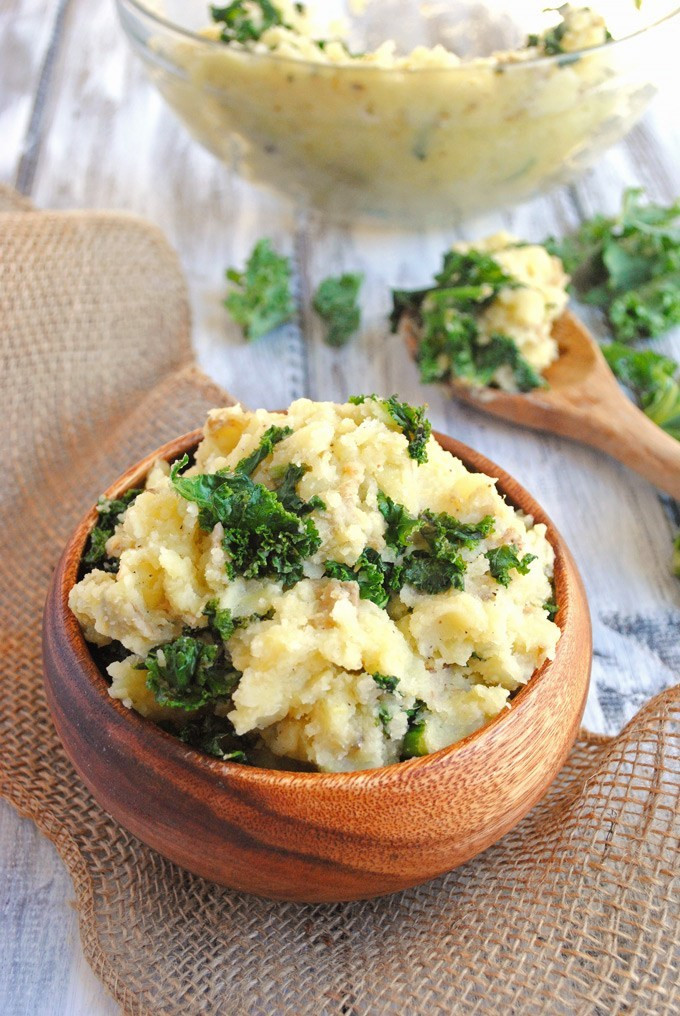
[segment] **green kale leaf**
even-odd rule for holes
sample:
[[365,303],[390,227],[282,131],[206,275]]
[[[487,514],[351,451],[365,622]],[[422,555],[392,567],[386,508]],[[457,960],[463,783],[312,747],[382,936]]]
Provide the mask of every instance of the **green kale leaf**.
[[277,469],[275,477],[279,482],[275,489],[275,494],[285,509],[290,512],[299,516],[307,515],[315,510],[324,510],[326,506],[322,499],[316,494],[306,503],[297,493],[297,485],[302,477],[309,471],[310,467],[305,464],[295,464],[291,463],[282,469]]
[[543,609],[547,611],[549,620],[554,621],[559,609],[558,604],[550,599],[543,604]]
[[228,295],[224,302],[232,317],[242,328],[247,339],[256,340],[295,317],[295,307],[290,288],[291,270],[289,258],[276,254],[269,239],[264,238],[257,243],[248,260],[244,272],[228,268],[226,276],[237,287]]
[[463,590],[464,586],[464,575],[466,568],[464,560],[456,553],[447,558],[438,558],[421,551],[416,551],[405,559],[402,575],[404,583],[412,586],[421,592],[433,595],[443,592],[451,588]]
[[357,273],[346,273],[338,277],[330,277],[321,282],[313,298],[313,307],[327,325],[325,340],[328,345],[336,347],[343,346],[360,327],[361,313],[357,301],[360,288],[364,277]]
[[248,762],[244,740],[236,735],[232,724],[226,717],[222,717],[212,714],[205,714],[193,718],[179,730],[178,737],[189,746],[222,760],[243,763]]
[[680,322],[680,200],[668,206],[643,201],[643,190],[636,188],[625,190],[620,215],[609,218],[600,215],[585,223],[574,233],[561,240],[552,237],[545,243],[548,250],[562,258],[566,270],[572,275],[572,287],[583,301],[602,308],[618,341],[629,342],[660,335]]
[[224,6],[209,6],[213,21],[222,25],[221,40],[226,43],[238,42],[242,44],[259,40],[264,33],[272,27],[285,25],[281,12],[270,0],[235,0]]
[[185,634],[173,641],[151,650],[142,665],[147,672],[146,684],[160,705],[192,710],[218,699],[226,699],[233,691],[242,675],[232,667],[230,659],[221,645],[204,640],[200,629],[191,634]]
[[235,472],[250,476],[261,462],[272,453],[275,445],[293,433],[292,427],[287,426],[283,427],[273,426],[267,429],[260,441],[258,448],[253,451],[249,456],[245,457],[239,461],[235,468]]
[[414,532],[418,530],[422,524],[420,519],[411,516],[403,505],[396,503],[388,496],[379,490],[377,494],[378,507],[386,523],[384,538],[388,546],[396,550],[400,550],[408,545]]
[[219,608],[218,604],[216,600],[211,600],[206,605],[203,612],[208,619],[209,626],[216,635],[220,639],[225,643],[229,641],[237,626],[237,622],[233,619],[231,611],[227,608]]
[[371,675],[377,686],[383,691],[390,692],[394,692],[399,682],[399,678],[391,675],[384,675],[379,673],[375,673]]
[[520,560],[516,546],[512,545],[503,545],[497,548],[487,551],[485,555],[489,561],[490,573],[497,582],[507,587],[511,579],[509,572],[513,568],[521,574],[527,574],[531,562],[536,559],[536,555],[527,553]]
[[408,442],[408,455],[420,464],[427,462],[426,446],[431,434],[432,429],[431,424],[425,417],[426,406],[414,407],[404,402],[400,402],[395,394],[385,399],[373,394],[354,396],[350,397],[349,402],[361,406],[368,398],[380,404],[402,431]]
[[98,517],[97,523],[90,533],[82,558],[82,562],[88,569],[99,568],[108,572],[118,572],[119,558],[108,557],[106,550],[106,543],[113,534],[121,516],[134,501],[142,490],[134,488],[127,491],[116,499],[100,498],[97,505]]
[[199,523],[204,530],[211,531],[219,521],[225,529],[221,544],[227,555],[227,573],[232,578],[237,574],[249,578],[270,577],[282,582],[286,589],[302,579],[304,561],[318,551],[321,541],[312,518],[299,518],[285,508],[275,493],[241,473],[221,472],[186,478],[178,474],[186,463],[183,459],[171,468],[171,482],[181,496],[199,505]]
[[402,761],[415,757],[420,757],[429,753],[425,742],[426,722],[426,716],[427,710],[425,704],[420,700],[416,700],[415,707],[406,710],[409,726],[402,742],[401,757]]
[[370,600],[383,609],[387,606],[391,594],[398,592],[402,585],[401,570],[397,565],[383,560],[375,549],[366,547],[353,566],[330,560],[325,562],[325,576],[342,581],[354,581],[358,583],[360,598]]
[[632,393],[647,416],[673,437],[680,441],[680,377],[679,366],[674,360],[650,350],[634,350],[622,343],[614,342],[602,347],[602,352],[615,375]]

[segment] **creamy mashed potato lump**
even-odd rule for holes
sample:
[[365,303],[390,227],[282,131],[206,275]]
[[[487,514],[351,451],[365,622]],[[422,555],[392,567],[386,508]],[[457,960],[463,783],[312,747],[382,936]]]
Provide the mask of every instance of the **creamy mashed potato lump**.
[[[510,697],[555,650],[560,633],[545,604],[552,599],[553,552],[544,527],[510,506],[488,476],[470,471],[429,437],[423,463],[411,457],[408,438],[380,399],[368,398],[363,403],[339,405],[299,400],[284,414],[231,407],[210,412],[193,464],[182,475],[188,478],[224,470],[231,476],[238,463],[255,451],[271,426],[292,428],[252,472],[252,482],[274,489],[287,465],[308,466],[296,488],[302,501],[323,504],[308,515],[318,533],[318,549],[304,560],[302,577],[287,589],[273,574],[255,578],[230,575],[221,522],[208,531],[200,525],[199,506],[176,492],[167,462],[156,462],[144,488],[123,514],[105,548],[119,570],[91,570],[72,589],[69,602],[88,640],[98,646],[120,643],[126,652],[108,667],[111,695],[150,719],[181,726],[188,711],[157,703],[143,663],[152,649],[162,664],[165,647],[188,630],[204,629],[207,603],[229,610],[237,625],[226,646],[239,680],[231,695],[202,708],[231,722],[236,735],[272,754],[308,764],[321,771],[361,770],[397,762],[405,755],[436,751],[475,731],[506,708]],[[461,587],[430,594],[405,583],[384,608],[362,596],[359,583],[326,576],[327,560],[352,567],[368,546],[389,564],[402,553],[386,542],[386,522],[378,503],[386,496],[416,518],[421,512],[444,513],[470,525],[492,515],[493,531],[460,552],[466,567]],[[507,586],[492,575],[488,552],[510,544],[531,564],[509,570]],[[418,739],[416,751],[404,752],[405,734]]]

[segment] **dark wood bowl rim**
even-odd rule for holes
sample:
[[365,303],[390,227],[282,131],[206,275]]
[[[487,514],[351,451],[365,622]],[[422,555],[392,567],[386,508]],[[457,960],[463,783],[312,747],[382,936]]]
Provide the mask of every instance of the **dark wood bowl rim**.
[[[149,749],[170,756],[174,762],[191,762],[204,771],[243,784],[312,784],[318,789],[350,783],[377,783],[388,781],[391,776],[427,767],[433,769],[452,760],[478,741],[489,736],[512,712],[523,712],[528,698],[551,666],[557,664],[561,648],[566,641],[562,636],[558,642],[554,660],[546,660],[514,695],[508,707],[478,730],[434,753],[381,767],[347,772],[303,772],[269,769],[225,762],[192,748],[148,719],[109,695],[107,681],[96,663],[78,622],[68,605],[68,596],[76,580],[85,541],[98,516],[94,505],[76,527],[64,550],[63,580],[59,595],[61,615],[69,640],[82,654],[76,665],[82,667],[106,708],[114,709],[128,721],[135,735],[148,741]],[[548,539],[555,552],[554,577],[555,598],[559,608],[555,620],[564,635],[570,625],[572,616],[567,561],[568,554],[561,537],[548,516],[530,494],[507,473],[474,449],[434,430],[433,435],[443,448],[460,459],[471,472],[483,472],[496,479],[499,491],[511,505],[531,515],[535,522],[546,524]],[[204,434],[201,428],[168,442],[139,461],[108,487],[103,496],[113,498],[143,480],[156,460],[171,461],[185,453],[193,452]],[[510,483],[517,488],[513,498],[506,489]]]

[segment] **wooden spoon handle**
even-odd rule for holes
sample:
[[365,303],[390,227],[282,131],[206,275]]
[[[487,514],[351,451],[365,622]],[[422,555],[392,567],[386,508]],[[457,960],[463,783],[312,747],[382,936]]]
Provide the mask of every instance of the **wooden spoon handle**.
[[644,477],[657,487],[680,500],[680,442],[664,431],[624,396],[611,401],[607,400],[597,405],[591,405],[587,414],[581,421],[582,430],[571,435],[578,440],[604,451]]

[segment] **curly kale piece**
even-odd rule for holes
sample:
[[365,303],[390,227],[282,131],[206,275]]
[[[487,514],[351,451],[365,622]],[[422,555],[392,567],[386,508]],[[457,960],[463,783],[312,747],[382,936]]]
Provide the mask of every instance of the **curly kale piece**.
[[221,643],[204,640],[201,629],[197,629],[191,634],[185,634],[171,642],[152,649],[142,665],[147,672],[146,684],[160,705],[190,710],[197,709],[211,702],[228,698],[234,690],[242,674],[234,669]]
[[246,264],[245,270],[227,269],[226,276],[236,287],[225,299],[224,304],[233,318],[242,328],[247,339],[255,340],[267,334],[294,317],[295,307],[290,288],[291,272],[290,262],[287,257],[278,255],[273,249],[269,239],[263,238],[255,246]]
[[82,557],[82,564],[89,569],[95,568],[114,573],[118,571],[119,559],[107,556],[106,543],[113,534],[121,516],[134,501],[141,492],[141,489],[134,488],[127,491],[118,498],[113,500],[101,497],[97,503],[98,519],[97,523],[90,533],[86,547]]
[[222,25],[220,40],[226,43],[238,42],[242,44],[259,40],[268,29],[278,26],[290,27],[285,24],[281,11],[271,0],[235,0],[224,6],[211,5],[210,10],[213,21]]
[[491,575],[500,584],[507,587],[511,581],[510,570],[515,569],[521,574],[527,574],[531,563],[536,559],[536,555],[528,553],[519,559],[517,547],[513,545],[503,545],[486,552],[485,556],[489,561],[489,567]]
[[292,427],[287,426],[283,427],[275,426],[268,428],[261,439],[258,447],[249,455],[240,460],[235,468],[235,472],[250,476],[255,470],[260,463],[272,453],[275,445],[293,433]]
[[666,207],[652,202],[643,203],[643,190],[632,187],[624,192],[621,212],[615,217],[596,216],[564,239],[548,238],[546,248],[561,257],[566,270],[572,277],[572,286],[581,299],[602,309],[617,339],[625,343],[657,336],[680,323],[680,200]]
[[602,351],[615,376],[630,390],[647,416],[655,423],[676,439],[680,441],[680,376],[679,365],[672,359],[650,350],[634,350],[622,343],[614,342],[602,347]]
[[211,531],[219,521],[225,529],[221,544],[227,555],[227,572],[230,578],[239,575],[249,578],[270,577],[282,582],[286,589],[302,579],[304,561],[318,551],[321,541],[312,518],[301,518],[286,509],[273,491],[242,473],[220,472],[189,477],[179,475],[188,461],[186,456],[171,467],[171,482],[181,496],[199,505],[199,524],[206,531]]
[[360,598],[370,600],[382,609],[386,607],[392,594],[398,592],[402,585],[401,568],[393,563],[383,560],[375,549],[367,547],[352,566],[331,560],[325,562],[325,576],[347,582],[354,581],[358,583]]
[[313,307],[327,325],[325,340],[328,345],[336,347],[343,346],[360,327],[361,313],[357,302],[358,296],[363,280],[363,275],[359,273],[345,273],[338,277],[328,277],[319,284],[313,299]]
[[401,756],[401,761],[429,754],[425,741],[427,707],[421,700],[416,700],[414,707],[406,711],[408,718],[408,728],[402,743]]
[[425,417],[426,406],[414,407],[404,402],[400,402],[395,394],[385,399],[373,394],[350,397],[349,402],[356,405],[362,405],[368,398],[380,404],[402,431],[408,442],[408,455],[420,464],[426,463],[427,459],[426,446],[432,431],[431,423]]
[[549,620],[554,621],[559,609],[557,603],[552,600],[548,600],[543,605],[543,609],[547,611]]
[[211,714],[205,714],[198,717],[193,718],[181,728],[178,734],[179,738],[191,747],[204,752],[221,760],[242,763],[248,763],[244,740],[236,735],[232,724],[226,717],[222,717]]
[[307,515],[315,510],[324,510],[326,506],[322,499],[316,494],[306,503],[297,493],[297,485],[302,477],[311,469],[307,464],[295,464],[291,463],[284,467],[273,471],[274,478],[279,481],[275,489],[275,494],[285,509],[299,516]]
[[392,675],[384,675],[379,673],[375,673],[371,675],[375,683],[382,691],[391,692],[395,691],[399,682],[399,678]]
[[388,546],[398,551],[408,546],[414,533],[421,527],[421,520],[410,515],[404,506],[393,501],[390,497],[379,490],[377,496],[378,507],[386,523],[384,538]]

